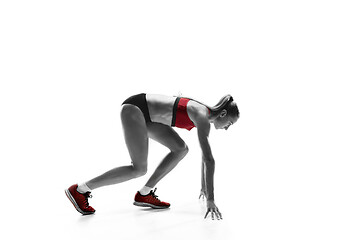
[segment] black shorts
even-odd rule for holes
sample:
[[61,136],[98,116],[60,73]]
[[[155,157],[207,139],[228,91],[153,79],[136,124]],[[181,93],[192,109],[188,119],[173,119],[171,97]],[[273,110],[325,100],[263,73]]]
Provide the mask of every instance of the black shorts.
[[131,104],[137,106],[142,112],[144,116],[146,122],[151,122],[151,121],[148,108],[146,98],[146,94],[144,93],[140,93],[142,94],[135,95],[130,97],[123,102],[122,105],[125,104]]

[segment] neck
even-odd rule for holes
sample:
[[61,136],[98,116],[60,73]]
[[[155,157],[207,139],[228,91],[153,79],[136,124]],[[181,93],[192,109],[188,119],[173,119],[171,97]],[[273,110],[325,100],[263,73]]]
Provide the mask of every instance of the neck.
[[213,115],[210,113],[208,117],[208,119],[210,123],[214,123],[214,121],[217,117]]

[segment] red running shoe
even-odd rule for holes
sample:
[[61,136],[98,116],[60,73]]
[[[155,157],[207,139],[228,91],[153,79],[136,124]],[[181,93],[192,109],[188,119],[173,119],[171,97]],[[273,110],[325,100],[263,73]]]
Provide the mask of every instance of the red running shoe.
[[78,185],[76,184],[72,185],[72,186],[65,190],[65,194],[66,194],[68,198],[74,206],[77,211],[84,215],[87,215],[95,213],[95,209],[93,209],[90,205],[89,207],[88,198],[93,196],[91,196],[89,191],[84,194],[79,193],[77,190]]
[[160,201],[155,194],[156,189],[156,187],[154,191],[151,190],[149,194],[144,196],[139,193],[141,192],[138,191],[135,196],[135,200],[133,204],[137,206],[144,207],[150,207],[156,209],[160,209],[169,208],[170,206],[170,204],[169,203]]

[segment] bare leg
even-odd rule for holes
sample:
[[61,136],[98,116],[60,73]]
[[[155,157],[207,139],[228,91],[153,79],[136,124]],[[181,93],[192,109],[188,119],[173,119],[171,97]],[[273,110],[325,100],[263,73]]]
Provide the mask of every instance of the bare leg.
[[86,183],[91,190],[95,189],[103,186],[120,183],[137,177],[142,176],[146,173],[147,169],[148,143],[148,137],[146,123],[142,113],[138,107],[128,104],[124,104],[121,113],[121,118],[125,139],[126,144],[129,151],[130,156],[132,160],[132,164],[128,166],[124,166],[115,168],[87,182]]
[[175,131],[169,126],[157,123],[148,123],[148,129],[149,137],[155,140],[164,145],[170,149],[170,153],[165,156],[165,157],[156,169],[148,181],[145,185],[152,188],[166,175],[180,162],[180,160],[184,158],[188,151],[188,147],[185,143]]

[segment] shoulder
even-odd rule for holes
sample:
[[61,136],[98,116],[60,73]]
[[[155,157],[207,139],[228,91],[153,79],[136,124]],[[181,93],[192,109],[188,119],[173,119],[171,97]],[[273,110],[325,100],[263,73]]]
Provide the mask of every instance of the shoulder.
[[209,130],[210,129],[209,112],[207,107],[197,102],[190,100],[187,107],[187,111],[190,118],[195,125],[198,129],[204,129],[204,128]]

